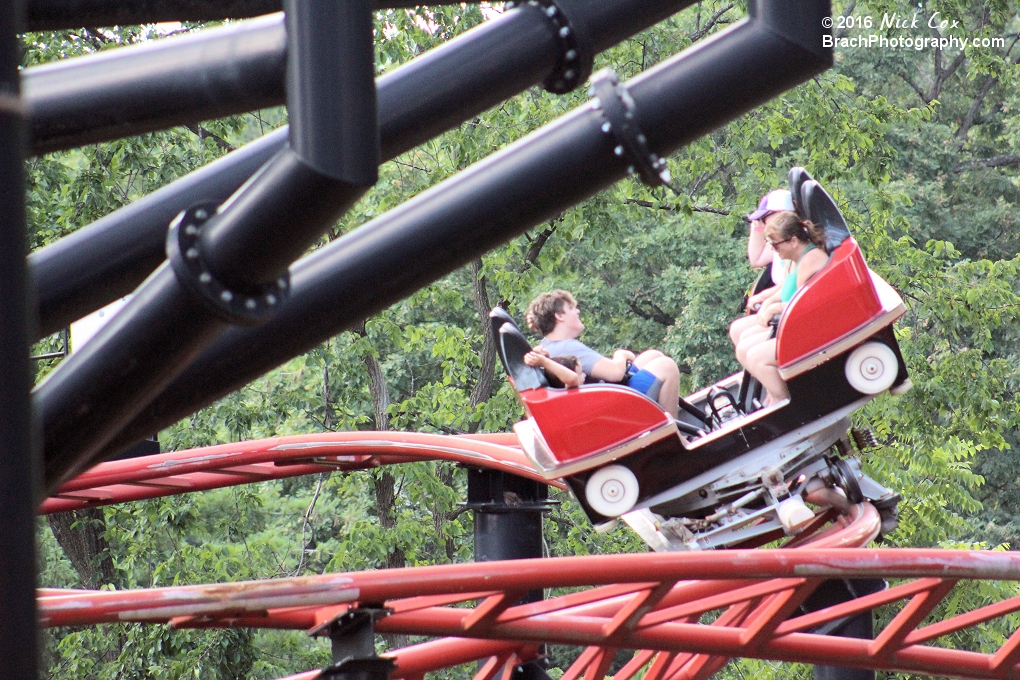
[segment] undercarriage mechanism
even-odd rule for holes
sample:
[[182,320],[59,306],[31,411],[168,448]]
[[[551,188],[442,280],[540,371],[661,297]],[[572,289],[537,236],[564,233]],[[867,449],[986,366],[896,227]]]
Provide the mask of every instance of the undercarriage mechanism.
[[[881,536],[895,530],[898,522],[897,509],[901,496],[863,473],[851,443],[861,437],[858,430],[852,430],[828,446],[795,447],[785,451],[759,452],[753,458],[715,479],[663,504],[626,513],[621,518],[656,551],[697,550],[739,546],[758,538],[763,540],[798,534],[829,511],[845,516],[855,504],[867,501],[874,505],[882,518]],[[614,521],[599,526],[602,531],[614,525]]]

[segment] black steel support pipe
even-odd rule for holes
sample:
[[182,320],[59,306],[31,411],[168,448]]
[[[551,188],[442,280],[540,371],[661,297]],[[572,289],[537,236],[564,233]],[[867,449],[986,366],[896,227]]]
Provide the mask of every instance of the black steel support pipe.
[[[468,468],[468,494],[467,507],[473,511],[474,562],[540,558],[544,556],[543,514],[549,510],[548,485],[496,470]],[[542,661],[536,660],[516,666],[510,680],[551,680],[542,667]],[[540,601],[545,596],[541,588],[525,593],[516,604],[525,604]]]
[[[104,456],[110,456],[154,430],[165,427],[435,280],[624,177],[629,161],[616,155],[613,136],[604,132],[601,114],[590,102],[299,261],[292,269],[292,295],[277,317],[259,329],[230,329],[206,351],[115,440]],[[829,15],[829,0],[757,0],[750,17],[704,43],[699,43],[626,84],[635,102],[637,116],[654,152],[665,155],[831,66],[832,52],[822,48],[822,17]]]
[[[360,193],[377,181],[380,150],[376,105],[372,7],[369,0],[285,0],[288,42],[287,93],[290,150],[280,154],[231,200],[225,211],[203,228],[198,247],[212,273],[229,286],[245,290],[260,287],[280,277],[321,235],[324,225],[332,225]],[[337,191],[349,194],[339,201],[323,200]],[[337,38],[337,28],[343,31],[342,39]]]
[[81,456],[82,448],[87,456],[100,448],[139,410],[132,407],[171,381],[189,361],[228,325],[211,315],[197,298],[188,295],[169,263],[164,263],[145,283],[123,309],[88,342],[70,356],[37,387],[34,394],[37,415],[45,425],[45,478],[71,476],[88,468],[88,459]]
[[[543,514],[549,510],[548,486],[539,482],[495,470],[468,468],[468,496],[467,507],[472,510],[474,531],[474,558],[476,562],[539,558],[543,557]],[[517,604],[524,604],[543,600],[543,591],[539,589],[525,594]]]
[[3,614],[0,618],[0,665],[6,678],[37,678],[37,623],[35,593],[35,504],[41,497],[29,397],[31,385],[29,358],[29,294],[25,264],[26,255],[23,165],[24,120],[19,90],[19,42],[16,36],[24,8],[19,0],[0,3],[0,471],[0,600],[3,604]]
[[[163,259],[167,223],[184,208],[203,200],[223,202],[286,142],[288,131],[282,128],[32,254],[28,260],[39,306],[39,332],[42,337],[132,291]],[[509,11],[385,75],[377,81],[381,158],[388,160],[411,149],[546,78],[556,66],[558,41],[549,19],[537,6],[528,5]],[[600,51],[656,23],[690,4],[693,0],[606,0],[597,3],[576,1],[571,13]]]
[[165,244],[168,224],[185,208],[203,201],[221,203],[231,196],[243,183],[287,144],[287,129],[281,129],[269,134],[137,200],[29,255],[28,265],[35,291],[38,321],[36,339],[58,332],[74,321],[130,293],[166,259]]
[[[282,0],[27,0],[27,31],[49,31],[78,28],[84,26],[107,26],[180,21],[193,22],[248,18],[280,11],[282,7]],[[375,8],[413,8],[422,4],[414,0],[375,0]],[[459,4],[460,0],[430,0],[429,5]]]
[[[357,181],[374,182],[379,144],[362,140],[377,133],[371,0],[292,0],[287,9],[291,41],[304,40],[305,46],[289,45],[295,64],[288,71],[288,103],[293,117],[302,123],[291,128],[292,136],[300,132],[319,140],[332,140],[345,152],[371,150],[362,162],[325,154],[307,160],[288,145],[216,212],[215,204],[190,208],[174,222],[167,239],[168,260],[140,288],[138,293],[97,335],[50,374],[34,393],[36,410],[42,419],[47,479],[61,480],[94,465],[96,453],[230,323],[259,323],[274,314],[289,290],[286,267],[369,188]],[[218,229],[221,237],[205,249],[202,236]],[[224,243],[233,248],[227,254],[246,258],[236,263],[217,249]],[[341,70],[331,60],[331,52],[348,58]],[[359,115],[358,120],[342,120],[337,111]],[[320,173],[309,164],[334,163]],[[307,106],[326,107],[325,113],[304,111]],[[330,39],[338,24],[348,30]]]
[[285,98],[286,36],[281,14],[160,40],[152,40],[87,56],[57,61],[25,69],[22,86],[28,111],[31,151],[37,154],[110,140],[282,104]]
[[[286,40],[283,15],[279,14],[187,35],[158,40],[25,69],[22,88],[29,113],[30,145],[34,153],[54,151],[224,116],[284,103]],[[691,4],[693,0],[610,1],[558,0],[575,23],[577,34],[588,36],[599,52]],[[552,28],[546,28],[547,34],[516,54],[525,66],[536,59],[528,50],[556,52],[559,43]],[[465,56],[464,64],[453,66],[450,76],[477,73],[492,60],[483,56],[480,64]],[[505,75],[516,81],[518,77],[507,70]]]

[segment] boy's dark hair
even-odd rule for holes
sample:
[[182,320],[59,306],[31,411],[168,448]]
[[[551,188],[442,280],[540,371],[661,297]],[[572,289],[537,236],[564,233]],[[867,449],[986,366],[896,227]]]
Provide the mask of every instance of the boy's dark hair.
[[538,295],[530,304],[526,313],[526,324],[533,330],[544,336],[552,332],[556,325],[555,315],[564,311],[567,305],[576,306],[576,300],[569,292],[558,289]]
[[[576,356],[570,355],[551,357],[551,360],[564,366],[569,369],[576,371],[579,361]],[[544,371],[550,387],[557,388],[564,388],[565,384],[561,381],[555,375],[548,371]]]

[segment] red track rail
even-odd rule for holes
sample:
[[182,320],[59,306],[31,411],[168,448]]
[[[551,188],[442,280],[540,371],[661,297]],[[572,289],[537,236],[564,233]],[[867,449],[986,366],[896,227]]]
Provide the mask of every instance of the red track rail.
[[[252,582],[116,592],[39,590],[39,608],[42,625],[61,626],[121,622],[164,623],[179,627],[246,627],[317,630],[363,603],[384,603],[390,614],[376,624],[379,632],[434,636],[440,639],[392,652],[397,664],[393,677],[420,680],[426,672],[487,659],[474,680],[508,679],[514,666],[535,658],[542,643],[584,647],[562,680],[601,680],[619,649],[639,649],[614,680],[672,680],[708,677],[734,656],[848,666],[975,678],[1020,678],[1020,631],[991,653],[950,649],[930,644],[938,639],[1020,611],[1020,595],[925,626],[919,625],[962,581],[975,579],[1020,580],[1020,556],[1003,553],[926,550],[862,550],[876,536],[880,520],[871,505],[861,505],[848,517],[796,541],[796,549],[600,556],[449,565]],[[538,480],[511,435],[460,437],[407,433],[360,432],[301,436],[225,445],[103,464],[66,484],[40,510],[52,512],[341,469],[363,469],[385,464],[438,459],[503,470]],[[910,579],[888,590],[804,615],[797,608],[824,579],[871,577]],[[817,626],[883,605],[899,611],[873,641],[812,634]],[[511,606],[523,593],[538,588],[569,588],[577,591],[528,605]],[[286,680],[310,680],[320,674],[312,670]]]
[[546,483],[535,471],[520,449],[515,435],[511,433],[456,436],[397,432],[339,432],[274,438],[248,442],[242,442],[103,463],[62,485],[56,495],[44,501],[38,512],[45,514],[312,474],[334,470],[358,470],[393,464],[437,459],[500,470]]
[[[450,565],[341,574],[266,581],[117,592],[40,591],[40,618],[47,627],[120,622],[168,623],[178,627],[251,627],[317,630],[361,603],[384,603],[391,613],[376,624],[379,632],[447,637],[394,652],[397,678],[419,679],[426,671],[489,658],[475,680],[491,680],[498,673],[535,656],[538,644],[549,643],[581,646],[585,649],[563,677],[602,678],[618,649],[640,649],[614,680],[629,680],[642,670],[654,680],[707,677],[732,657],[744,657],[850,666],[976,678],[1016,678],[1020,656],[1020,632],[990,653],[949,649],[931,644],[936,639],[1020,611],[1020,595],[925,626],[919,624],[964,580],[982,579],[1020,581],[1020,555],[1000,552],[847,548],[871,541],[879,525],[876,511],[863,504],[849,525],[818,538],[805,548],[600,556]],[[808,614],[798,614],[797,608],[824,579],[870,577],[909,579],[888,590]],[[816,626],[882,605],[900,609],[873,641],[810,633]],[[575,591],[528,605],[511,606],[523,593],[536,588],[569,588]],[[315,678],[315,671],[291,678]]]
[[[627,680],[649,665],[654,678],[702,677],[732,657],[748,657],[851,666],[977,678],[1015,678],[1020,654],[1020,633],[991,653],[947,649],[928,644],[935,639],[1020,610],[1020,596],[922,627],[917,626],[964,579],[1020,580],[1020,555],[946,550],[842,549],[828,548],[598,556],[397,569],[246,583],[169,588],[130,592],[46,593],[40,599],[42,622],[49,627],[127,621],[171,623],[179,627],[238,626],[315,630],[361,603],[384,603],[393,612],[377,624],[378,632],[444,636],[493,641],[475,648],[460,639],[433,646],[433,652],[445,652],[448,645],[463,645],[460,657],[517,654],[520,649],[544,643],[579,645],[587,648],[564,676],[602,678],[617,649],[642,649],[615,679]],[[869,576],[911,579],[888,590],[806,615],[794,615],[798,606],[823,579]],[[872,640],[831,637],[808,632],[815,626],[880,605],[900,606],[900,613]],[[582,590],[528,605],[511,606],[523,593],[536,588],[578,588]],[[417,666],[400,665],[395,677],[418,677],[430,654],[420,646],[399,652],[422,657]],[[721,613],[708,624],[700,620],[709,613]]]

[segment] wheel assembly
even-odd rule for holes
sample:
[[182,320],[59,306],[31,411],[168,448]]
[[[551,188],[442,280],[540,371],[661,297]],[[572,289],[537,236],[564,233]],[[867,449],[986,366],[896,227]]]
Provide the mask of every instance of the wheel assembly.
[[639,492],[639,482],[631,470],[621,465],[610,465],[595,472],[588,480],[585,487],[585,496],[588,503],[595,512],[607,517],[617,517],[631,510],[637,501]]
[[831,468],[836,481],[846,494],[847,498],[851,503],[856,504],[861,502],[865,499],[862,490],[852,467],[846,460],[838,459],[831,462]]
[[848,381],[855,390],[865,394],[878,394],[888,389],[894,382],[898,372],[898,362],[895,352],[885,344],[878,342],[868,342],[855,349],[848,357],[845,368],[845,374]]

